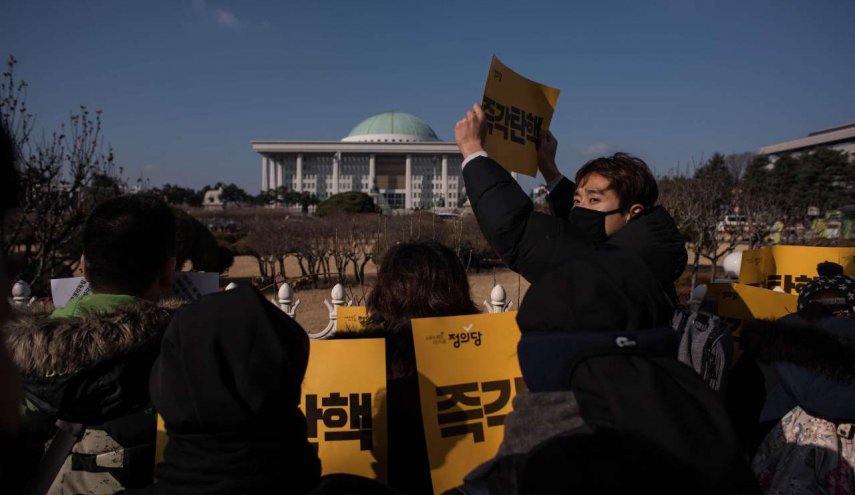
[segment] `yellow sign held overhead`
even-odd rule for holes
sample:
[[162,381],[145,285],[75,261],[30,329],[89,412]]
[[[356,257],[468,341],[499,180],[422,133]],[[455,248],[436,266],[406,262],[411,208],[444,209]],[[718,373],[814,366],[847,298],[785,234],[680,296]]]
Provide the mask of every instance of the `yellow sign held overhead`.
[[750,250],[743,252],[739,281],[742,284],[768,288],[782,287],[786,293],[798,294],[803,286],[817,277],[817,265],[825,261],[837,263],[844,267],[844,271],[847,275],[855,276],[855,248],[808,247],[804,246],[768,246],[760,249]]
[[521,336],[515,319],[516,312],[419,319],[412,320],[414,344],[419,380],[420,399],[434,493],[441,493],[462,483],[463,477],[470,471],[495,455],[503,438],[505,417],[512,410],[511,403],[517,392],[525,388],[517,358],[517,345]]
[[490,156],[507,170],[518,172],[534,177],[537,173],[537,146],[541,131],[549,128],[560,90],[527,79],[501,63],[495,54],[492,59],[485,86],[482,105],[485,115],[486,133],[484,148]]
[[338,306],[336,309],[336,331],[342,331],[357,332],[364,329],[368,319],[367,312],[367,308],[363,306]]
[[385,339],[344,339],[340,340],[311,340],[309,363],[302,386],[301,408],[306,416],[309,441],[317,445],[322,467],[322,474],[347,473],[386,481],[387,450],[385,406],[386,382]]

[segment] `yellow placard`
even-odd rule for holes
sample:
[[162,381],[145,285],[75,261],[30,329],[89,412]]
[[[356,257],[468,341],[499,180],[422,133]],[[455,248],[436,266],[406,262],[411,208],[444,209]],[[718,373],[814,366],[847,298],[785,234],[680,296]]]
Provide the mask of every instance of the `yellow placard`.
[[366,306],[338,306],[336,309],[336,331],[344,331],[357,332],[364,329],[368,318]]
[[517,345],[520,339],[520,333],[515,319],[516,312],[435,318],[413,319],[412,324],[422,413],[434,493],[441,493],[460,484],[467,473],[496,454],[503,437],[505,416],[512,410],[511,403],[518,390],[525,388],[517,358]]
[[[322,466],[322,474],[347,473],[385,481],[387,461],[387,429],[385,400],[386,388],[385,339],[347,339],[343,340],[311,340],[309,361],[302,387],[301,408],[306,416],[309,441],[316,445]],[[163,419],[158,414],[155,455],[156,463],[162,463],[168,437]]]
[[829,261],[837,263],[844,267],[844,272],[851,276],[855,276],[855,248],[808,247],[804,246],[769,246],[762,248],[743,252],[740,272],[739,283],[771,289],[780,286],[788,293],[797,294],[805,284],[818,277],[817,271],[817,265],[825,261]]
[[307,371],[302,386],[301,408],[306,416],[309,441],[317,445],[322,467],[322,474],[347,473],[385,481],[387,467],[386,386],[385,339],[344,339],[340,340],[311,340],[310,345],[310,355]]
[[724,318],[730,318],[742,320],[763,319],[777,319],[797,311],[797,295],[777,292],[767,289],[735,283],[713,283],[708,286],[705,299],[716,302],[718,315]]
[[485,114],[486,124],[485,151],[507,170],[519,172],[534,177],[537,173],[537,144],[541,131],[549,128],[560,91],[527,79],[506,66],[494,55],[492,59],[485,86],[482,104]]

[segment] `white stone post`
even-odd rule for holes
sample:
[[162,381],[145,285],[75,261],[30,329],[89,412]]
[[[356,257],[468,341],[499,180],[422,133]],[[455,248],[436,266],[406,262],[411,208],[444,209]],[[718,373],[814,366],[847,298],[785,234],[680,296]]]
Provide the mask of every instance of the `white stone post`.
[[268,160],[266,156],[262,154],[262,180],[261,191],[263,192],[268,190]]
[[303,191],[303,153],[298,153],[296,159],[296,185],[295,189],[298,193]]
[[413,198],[412,175],[412,157],[408,154],[405,161],[405,209],[409,210],[413,208]]
[[283,181],[284,165],[284,161],[283,157],[279,155],[275,163],[276,169],[276,185],[277,189],[282,187],[284,185]]
[[32,301],[31,296],[31,288],[29,284],[23,280],[19,280],[12,286],[11,296],[12,294],[11,301],[14,306],[25,307]]
[[488,313],[499,313],[508,311],[513,304],[514,301],[506,302],[506,292],[502,285],[496,284],[492,290],[490,296],[491,300],[489,304],[486,300],[483,303],[485,308]]
[[336,312],[336,308],[340,306],[352,306],[352,300],[345,302],[345,293],[343,285],[339,283],[334,286],[331,292],[331,296],[332,302],[325,299],[324,301],[329,313],[329,322],[325,329],[320,332],[312,334],[310,332],[309,337],[315,339],[328,339],[335,335],[337,328],[336,323],[337,317]]
[[300,300],[293,302],[293,290],[287,282],[281,285],[278,291],[277,295],[279,308],[289,316],[295,319],[296,310],[300,303]]
[[448,162],[447,155],[442,155],[441,168],[441,182],[442,202],[445,207],[449,206],[448,191]]

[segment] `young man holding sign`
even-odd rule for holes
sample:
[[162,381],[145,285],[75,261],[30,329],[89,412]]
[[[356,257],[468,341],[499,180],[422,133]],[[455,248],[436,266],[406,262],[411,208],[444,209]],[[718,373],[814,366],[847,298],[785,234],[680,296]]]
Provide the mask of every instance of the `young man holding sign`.
[[[457,494],[504,493],[623,493],[631,490],[658,493],[760,493],[719,399],[692,369],[677,361],[677,334],[669,327],[676,299],[672,284],[685,265],[686,255],[682,239],[669,214],[655,204],[658,195],[655,181],[643,161],[621,154],[587,163],[577,175],[577,186],[560,177],[554,165],[555,142],[547,131],[541,131],[538,167],[554,185],[552,201],[555,215],[538,214],[510,173],[483,152],[484,114],[477,104],[455,127],[456,140],[465,159],[463,174],[471,203],[484,235],[508,265],[532,282],[516,316],[521,335],[517,348],[520,371],[529,391],[517,394],[504,424],[504,438],[496,456],[468,474]],[[573,209],[569,205],[569,192],[573,191]]]
[[550,186],[549,200],[554,216],[534,212],[532,202],[507,171],[484,152],[485,117],[480,105],[475,105],[455,127],[455,139],[464,158],[463,174],[471,204],[484,234],[508,266],[533,283],[566,262],[597,250],[618,250],[633,257],[638,264],[635,268],[629,266],[626,275],[650,277],[660,286],[656,291],[666,296],[665,304],[673,307],[677,302],[673,283],[684,270],[687,258],[683,239],[669,213],[655,203],[659,195],[656,182],[644,161],[622,153],[590,161],[578,171],[576,185],[561,175],[554,162],[557,143],[548,130],[541,130],[538,154],[538,167]]

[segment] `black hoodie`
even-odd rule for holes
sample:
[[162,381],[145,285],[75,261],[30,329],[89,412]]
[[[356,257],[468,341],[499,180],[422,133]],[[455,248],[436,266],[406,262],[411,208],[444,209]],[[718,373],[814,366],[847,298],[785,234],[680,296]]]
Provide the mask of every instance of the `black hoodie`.
[[308,362],[309,348],[307,334],[297,323],[271,304],[256,290],[250,287],[240,288],[207,296],[177,312],[164,336],[160,354],[152,369],[150,384],[152,401],[164,420],[169,438],[164,454],[164,461],[154,472],[159,481],[143,492],[152,494],[306,493],[317,485],[320,475],[320,463],[316,452],[308,442],[306,420],[299,408],[301,385]]

